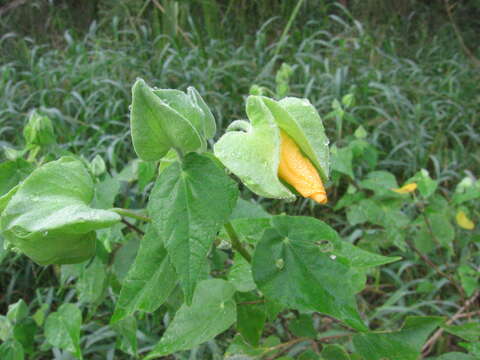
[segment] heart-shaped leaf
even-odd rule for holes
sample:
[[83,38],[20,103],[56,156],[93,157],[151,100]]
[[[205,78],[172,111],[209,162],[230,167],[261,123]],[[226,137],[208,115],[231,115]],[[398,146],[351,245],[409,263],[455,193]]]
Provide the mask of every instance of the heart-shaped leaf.
[[318,311],[336,317],[354,328],[362,331],[366,329],[358,313],[354,294],[358,291],[356,282],[355,273],[350,266],[334,259],[330,254],[339,238],[335,231],[324,223],[313,218],[284,216],[277,216],[272,219],[272,228],[266,230],[255,251],[253,262],[253,277],[259,288],[268,298],[301,311]]
[[175,162],[165,169],[159,177],[150,197],[148,207],[154,225],[165,247],[178,275],[187,303],[190,303],[196,283],[206,276],[207,254],[216,234],[229,217],[235,205],[238,194],[237,186],[213,160],[206,156],[191,153],[186,156],[182,164]]

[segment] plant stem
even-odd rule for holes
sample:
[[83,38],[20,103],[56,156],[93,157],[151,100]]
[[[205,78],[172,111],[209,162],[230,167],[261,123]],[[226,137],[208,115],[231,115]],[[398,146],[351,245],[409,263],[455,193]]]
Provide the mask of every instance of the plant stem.
[[251,263],[252,259],[251,255],[249,253],[243,246],[238,236],[238,235],[230,222],[227,222],[224,226],[232,244],[232,246],[244,259],[250,263]]
[[129,228],[136,232],[140,235],[142,236],[145,235],[145,232],[139,228],[128,221],[124,219],[120,220]]
[[296,5],[293,11],[292,12],[287,24],[284,29],[283,33],[282,33],[279,41],[276,46],[273,57],[274,60],[278,55],[285,42],[286,38],[291,27],[304,0],[299,0]]
[[451,284],[456,288],[463,300],[465,298],[465,294],[463,289],[455,280],[451,275],[441,270],[428,256],[424,254],[413,245],[414,244],[409,241],[405,241],[413,251],[429,266],[434,269],[435,272],[439,275],[448,279]]
[[150,222],[151,220],[149,217],[145,216],[142,215],[130,210],[121,208],[113,208],[112,211],[124,217],[128,217],[141,221],[146,222]]
[[[446,323],[446,325],[451,325],[455,321],[463,316],[465,312],[477,299],[480,295],[480,291],[476,291],[464,304]],[[425,344],[422,349],[422,354],[425,358],[432,350],[433,346],[443,333],[444,329],[440,328],[435,332]]]

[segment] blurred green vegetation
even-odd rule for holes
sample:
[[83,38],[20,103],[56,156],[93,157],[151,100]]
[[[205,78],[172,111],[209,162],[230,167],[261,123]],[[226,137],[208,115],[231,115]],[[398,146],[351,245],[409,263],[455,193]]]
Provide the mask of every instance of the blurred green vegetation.
[[[111,174],[131,172],[131,159],[135,158],[129,132],[130,87],[138,76],[146,79],[153,87],[185,89],[191,85],[197,88],[213,111],[218,125],[216,140],[231,121],[245,117],[244,100],[253,84],[274,94],[277,72],[285,62],[291,66],[286,95],[309,98],[324,118],[328,136],[338,148],[348,147],[360,125],[368,135],[365,140],[379,152],[375,170],[389,170],[401,185],[423,168],[439,183],[439,192],[447,199],[451,198],[455,187],[463,178],[480,174],[480,85],[478,34],[480,30],[480,2],[476,0],[458,2],[357,0],[343,2],[306,0],[153,0],[31,1],[27,3],[5,0],[0,2],[0,18],[0,147],[18,148],[22,141],[22,131],[31,110],[36,109],[51,118],[60,146],[91,161],[98,155],[103,157]],[[418,267],[419,261],[413,254],[391,253],[404,256],[405,260],[383,267],[375,273],[369,291],[363,294],[359,303],[376,328],[394,327],[407,314],[442,314],[448,317],[457,310],[458,294],[429,266]],[[35,310],[42,304],[59,304],[75,298],[75,286],[63,280],[59,287],[59,269],[52,267],[40,268],[18,254],[3,260],[0,270],[0,313],[5,313],[8,305],[22,298]],[[273,213],[306,214],[320,216],[346,236],[355,239],[357,228],[346,220],[346,211],[334,207],[354,181],[342,178],[331,191],[332,206],[314,209],[306,200],[300,199],[292,204],[262,199],[258,200]],[[82,345],[87,359],[105,359],[115,342],[115,334],[108,327],[117,285],[103,303],[91,308],[84,321]],[[139,319],[139,341],[145,348],[152,345],[166,312],[157,312]],[[151,186],[142,185],[141,192],[122,187],[117,202],[126,207],[143,208]],[[197,358],[218,358],[230,340],[225,336],[196,350]],[[346,116],[332,115],[332,104],[347,95],[354,96]],[[432,257],[446,271],[458,265],[460,259],[440,252]],[[354,178],[362,178],[372,169],[367,162],[354,162]],[[284,335],[282,327],[290,313],[269,327],[267,333]],[[459,348],[454,343],[443,341],[440,350]],[[127,245],[135,250],[139,242],[130,235]],[[130,358],[115,352],[115,358]],[[477,204],[471,212],[479,215]],[[329,324],[322,324],[323,330],[329,330]],[[168,304],[169,312],[176,306]]]

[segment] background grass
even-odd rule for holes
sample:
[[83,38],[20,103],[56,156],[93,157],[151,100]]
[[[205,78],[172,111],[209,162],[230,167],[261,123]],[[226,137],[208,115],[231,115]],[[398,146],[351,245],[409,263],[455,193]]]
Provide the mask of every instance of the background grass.
[[[100,154],[112,173],[120,172],[135,157],[130,140],[129,121],[130,88],[136,77],[143,77],[152,87],[185,89],[191,85],[196,87],[213,110],[218,126],[217,139],[231,121],[245,117],[244,101],[253,83],[275,90],[275,73],[284,61],[294,68],[289,95],[309,98],[322,116],[330,113],[332,101],[353,93],[355,103],[341,129],[333,118],[324,121],[331,142],[343,147],[360,124],[369,132],[367,140],[379,150],[379,168],[393,172],[400,184],[422,168],[427,168],[448,196],[456,183],[466,175],[480,173],[480,96],[478,90],[480,72],[462,46],[443,5],[417,1],[403,2],[351,1],[346,9],[333,2],[304,1],[297,16],[290,17],[298,1],[233,1],[159,2],[163,11],[151,1],[105,1],[88,2],[36,1],[9,11],[0,22],[0,146],[15,147],[22,143],[22,129],[30,110],[39,109],[51,117],[62,147],[89,160]],[[361,308],[375,328],[396,328],[406,314],[452,314],[458,307],[458,295],[430,268],[419,265],[419,259],[410,254],[402,261],[383,267],[371,277],[381,286],[369,286],[360,297]],[[0,309],[3,314],[8,305],[23,297],[33,310],[42,303],[57,304],[71,300],[75,295],[73,284],[60,286],[55,267],[40,268],[18,255],[11,255],[0,266]],[[129,358],[115,349],[115,334],[107,325],[116,297],[112,293],[86,318],[82,343],[87,359]],[[455,21],[466,44],[478,58],[478,5],[467,1],[454,9]],[[139,319],[138,337],[143,351],[147,351],[156,341],[165,312],[159,312]],[[176,358],[220,358],[230,333],[189,353],[179,354]],[[307,201],[301,200],[288,205],[262,200],[263,204],[274,212],[286,211],[291,214],[316,214]],[[327,209],[321,214],[346,237],[355,231],[346,222],[344,212]],[[283,324],[295,315],[285,314],[267,329],[266,334],[284,334]],[[429,278],[433,285],[428,292],[417,291],[417,285]],[[133,201],[138,208],[144,205],[148,188]],[[52,358],[39,344],[35,359]],[[330,330],[329,325],[317,321],[317,331]],[[285,38],[280,37],[290,19],[293,23]],[[354,173],[361,177],[367,170],[359,164]],[[455,344],[444,343],[442,349],[456,349]],[[455,265],[453,261],[441,265],[442,270]]]

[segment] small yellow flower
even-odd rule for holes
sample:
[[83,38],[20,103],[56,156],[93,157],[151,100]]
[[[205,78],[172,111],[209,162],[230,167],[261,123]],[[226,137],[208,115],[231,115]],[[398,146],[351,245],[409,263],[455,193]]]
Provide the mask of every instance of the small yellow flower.
[[468,217],[464,211],[460,210],[459,210],[456,215],[456,221],[459,226],[464,229],[469,230],[473,230],[475,226],[475,225]]
[[286,134],[282,131],[280,131],[281,138],[280,163],[278,170],[278,174],[281,179],[296,189],[303,197],[310,198],[321,204],[327,203],[327,197],[325,189],[321,179],[317,171],[308,158],[303,155],[295,142]]
[[417,189],[417,184],[415,183],[410,183],[405,185],[400,188],[395,189],[391,189],[391,190],[400,194],[405,194],[413,192]]

